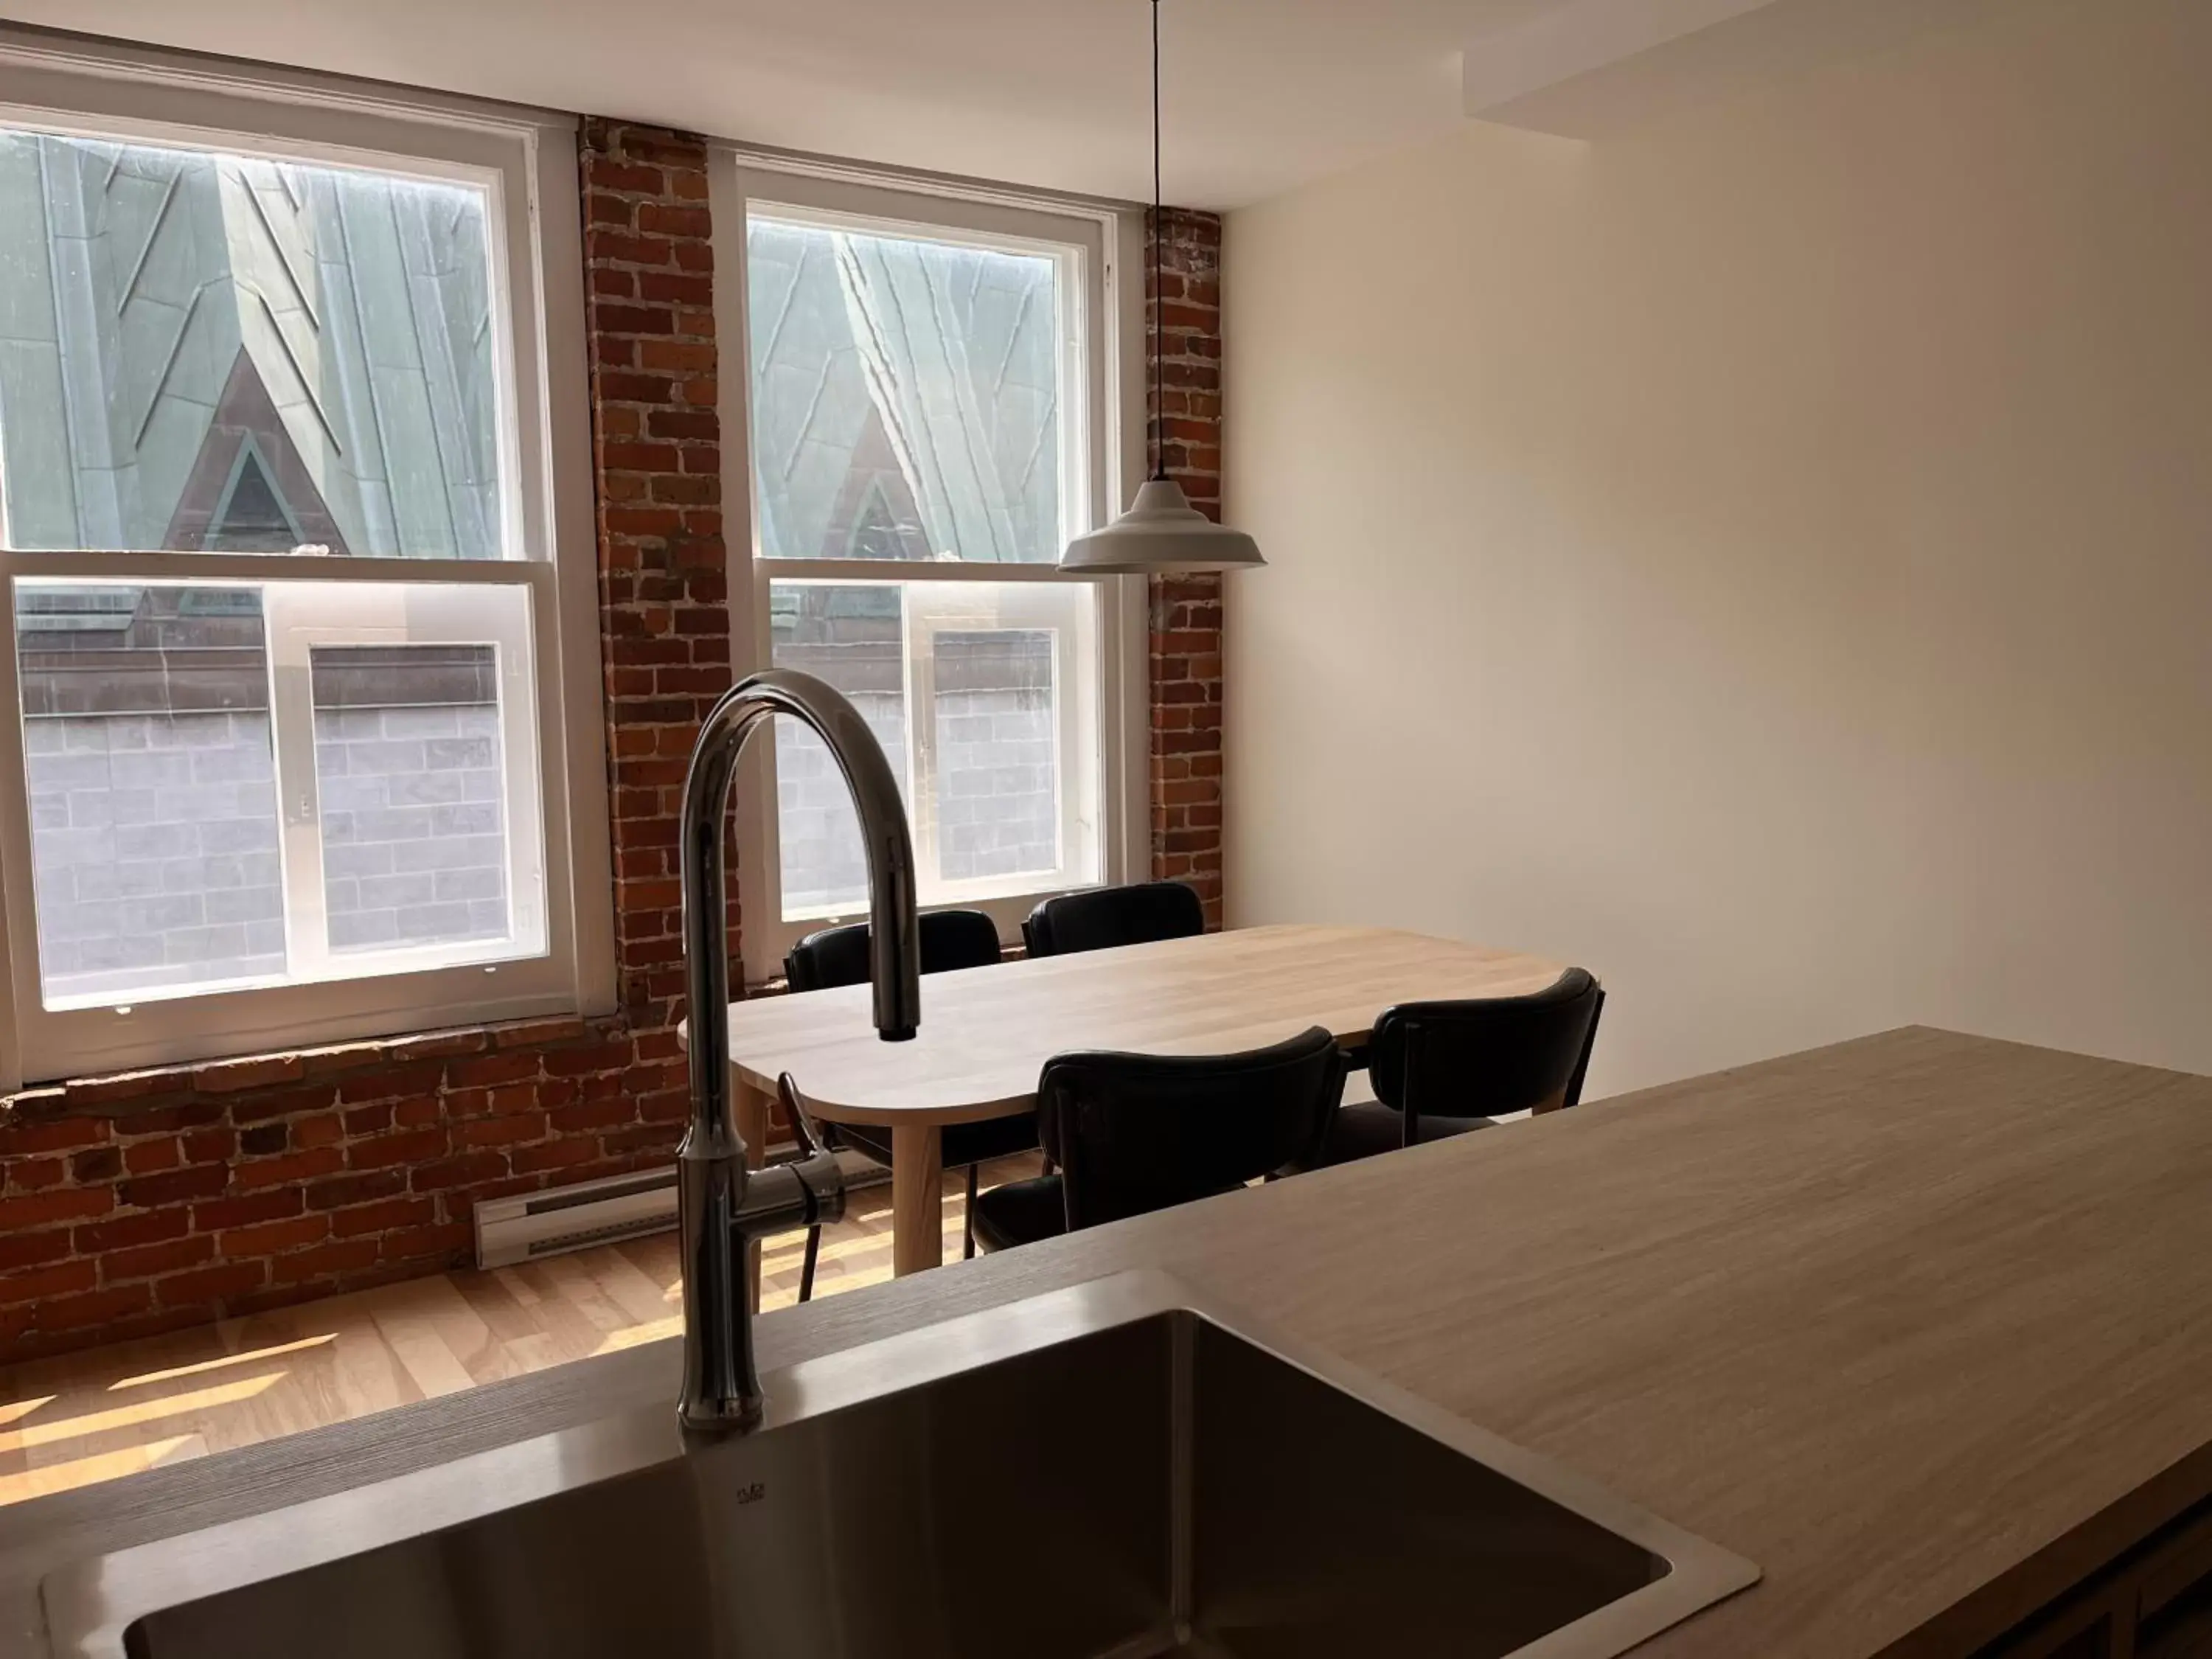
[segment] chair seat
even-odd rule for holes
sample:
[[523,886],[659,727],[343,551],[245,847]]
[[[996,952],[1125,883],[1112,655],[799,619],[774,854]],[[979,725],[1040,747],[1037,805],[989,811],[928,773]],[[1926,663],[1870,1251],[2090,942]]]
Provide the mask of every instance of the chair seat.
[[[981,1249],[992,1252],[1063,1235],[1066,1231],[1066,1206],[1061,1175],[1056,1174],[1004,1184],[979,1194],[974,1211],[975,1237]],[[1176,1201],[1190,1202],[1240,1189],[1243,1183],[1232,1183],[1213,1192],[1184,1196]]]
[[1066,1212],[1061,1176],[1056,1174],[1002,1184],[980,1194],[973,1212],[975,1237],[980,1248],[988,1253],[1059,1236],[1066,1232]]
[[[1401,1112],[1373,1101],[1344,1104],[1336,1115],[1324,1146],[1322,1163],[1331,1164],[1348,1162],[1401,1148],[1405,1143],[1405,1119]],[[1454,1118],[1423,1114],[1418,1120],[1419,1142],[1425,1145],[1495,1126],[1488,1117]]]
[[[1040,1144],[1036,1115],[1032,1113],[946,1127],[942,1132],[941,1166],[950,1170],[1039,1149]],[[841,1123],[823,1126],[831,1132],[833,1142],[850,1146],[887,1165],[892,1163],[892,1130],[884,1125]]]

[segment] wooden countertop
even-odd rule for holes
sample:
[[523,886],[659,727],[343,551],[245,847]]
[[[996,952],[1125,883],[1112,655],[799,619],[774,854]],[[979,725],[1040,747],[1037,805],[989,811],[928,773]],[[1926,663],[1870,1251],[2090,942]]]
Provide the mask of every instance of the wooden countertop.
[[[1656,1659],[1718,1655],[1844,1659],[1968,1652],[2212,1490],[2212,1079],[1913,1028],[1644,1092],[1517,1126],[1295,1179],[767,1316],[758,1328],[765,1367],[1127,1267],[1153,1264],[1585,1474],[1762,1565],[1764,1582],[1638,1650]],[[39,1655],[35,1580],[57,1562],[337,1489],[674,1394],[674,1347],[660,1343],[280,1442],[0,1511],[0,1656]]]

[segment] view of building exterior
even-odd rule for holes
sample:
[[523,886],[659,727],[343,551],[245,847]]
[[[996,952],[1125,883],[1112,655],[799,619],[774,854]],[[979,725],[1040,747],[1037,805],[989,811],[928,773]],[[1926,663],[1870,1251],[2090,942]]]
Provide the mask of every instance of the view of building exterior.
[[[486,559],[502,554],[497,404],[483,194],[459,185],[201,152],[3,131],[0,137],[0,468],[9,544],[20,549],[116,549]],[[263,596],[259,587],[21,581],[15,595],[44,984],[49,1000],[283,976],[287,968],[285,899]],[[499,937],[507,927],[495,678],[483,663],[439,665],[437,648],[343,665],[319,647],[311,690],[331,951]]]
[[[1056,561],[1064,535],[1060,386],[1062,295],[1053,258],[782,220],[763,209],[749,221],[747,245],[757,538],[767,557],[1032,564]],[[939,632],[928,635],[930,709],[912,710],[915,635],[902,586],[774,581],[769,596],[775,661],[820,674],[854,698],[905,781],[927,775],[933,798],[910,805],[942,881],[963,882],[1058,868],[1060,798],[1053,639],[1036,629]],[[865,864],[852,810],[825,749],[801,727],[778,726],[779,824],[784,908],[790,914],[854,905],[865,892]]]
[[1064,542],[1059,392],[1061,330],[1054,259],[1043,254],[1006,252],[787,221],[763,209],[750,218],[746,241],[759,549],[767,556],[1049,563]]
[[483,193],[459,185],[222,155],[0,131],[0,469],[11,547],[278,550],[307,544],[338,555],[487,558],[501,554],[495,372]]

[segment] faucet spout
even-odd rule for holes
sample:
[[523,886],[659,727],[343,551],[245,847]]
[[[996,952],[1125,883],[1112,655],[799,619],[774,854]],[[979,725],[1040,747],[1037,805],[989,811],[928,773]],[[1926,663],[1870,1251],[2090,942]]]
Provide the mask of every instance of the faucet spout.
[[860,819],[869,876],[873,1020],[884,1041],[911,1040],[920,1019],[918,890],[910,831],[894,776],[878,743],[848,700],[823,681],[797,671],[773,669],[750,676],[725,695],[707,717],[694,748],[685,782],[680,832],[691,1115],[678,1153],[679,1209],[684,1262],[685,1365],[679,1413],[688,1429],[750,1428],[760,1420],[761,1401],[751,1337],[747,1250],[765,1232],[809,1224],[825,1212],[824,1183],[835,1182],[835,1158],[813,1146],[801,1195],[790,1203],[748,1201],[747,1151],[732,1115],[728,1068],[729,971],[724,836],[729,793],[739,757],[753,731],[776,713],[797,717],[820,735],[846,781]]

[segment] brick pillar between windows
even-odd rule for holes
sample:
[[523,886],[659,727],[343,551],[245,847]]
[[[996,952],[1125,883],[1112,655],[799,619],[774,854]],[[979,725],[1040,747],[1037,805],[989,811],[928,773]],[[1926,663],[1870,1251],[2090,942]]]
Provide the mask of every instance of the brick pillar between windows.
[[[704,142],[696,138],[593,118],[582,126],[586,278],[616,914],[623,1006],[636,1023],[673,1027],[682,992],[683,957],[678,830],[688,756],[704,716],[732,681],[721,483],[713,258]],[[734,881],[726,899],[734,959],[739,917]]]
[[[1154,878],[1185,880],[1200,892],[1211,929],[1224,922],[1222,589],[1218,574],[1188,574],[1150,580],[1152,866]],[[1159,291],[1153,292],[1147,263],[1147,328],[1158,319],[1162,330],[1163,357],[1158,407],[1152,411],[1152,434],[1168,474],[1180,483],[1193,505],[1218,521],[1221,499],[1222,349],[1219,273],[1222,222],[1212,214],[1169,208],[1164,216]]]

